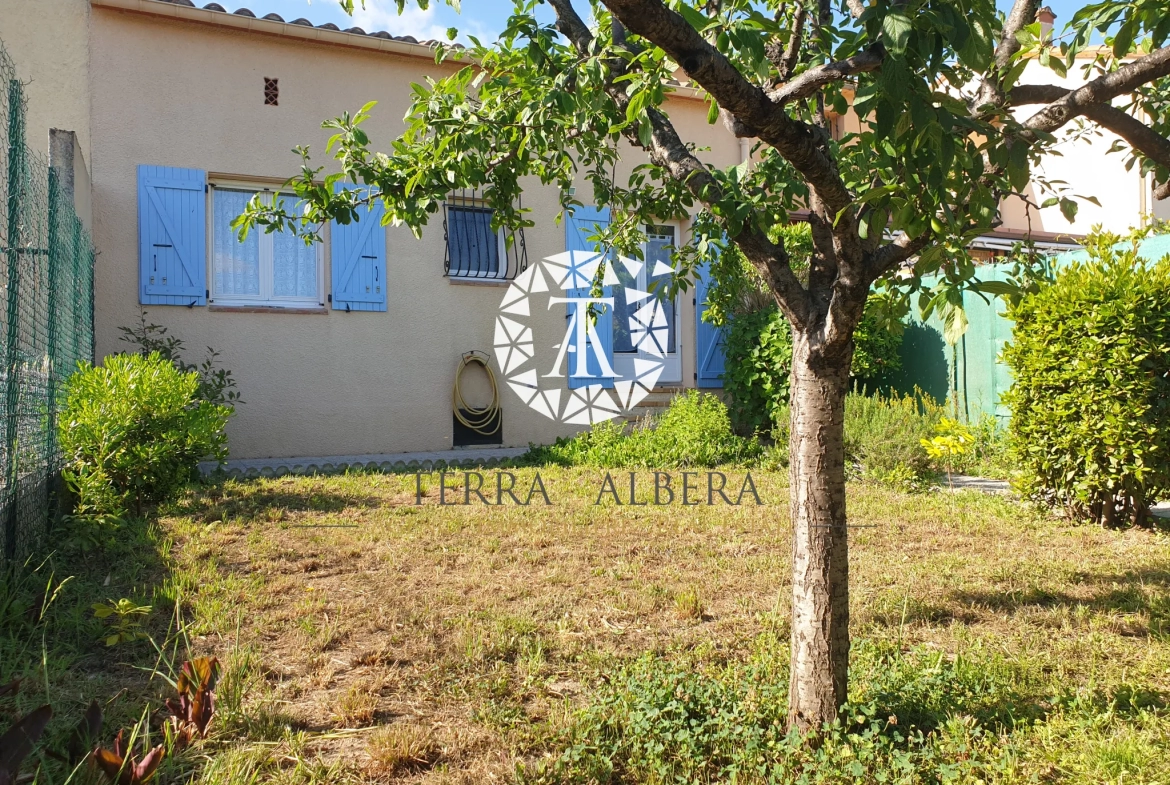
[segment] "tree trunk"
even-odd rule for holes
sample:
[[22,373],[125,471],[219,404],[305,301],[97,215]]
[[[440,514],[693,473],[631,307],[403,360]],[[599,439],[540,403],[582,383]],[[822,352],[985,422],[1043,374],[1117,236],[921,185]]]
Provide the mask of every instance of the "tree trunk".
[[848,387],[852,346],[838,355],[813,357],[808,334],[794,328],[791,385],[790,488],[791,501],[793,577],[790,685],[788,723],[802,732],[818,731],[824,723],[833,722],[846,699],[849,644],[848,621],[848,551],[844,464],[844,400]]

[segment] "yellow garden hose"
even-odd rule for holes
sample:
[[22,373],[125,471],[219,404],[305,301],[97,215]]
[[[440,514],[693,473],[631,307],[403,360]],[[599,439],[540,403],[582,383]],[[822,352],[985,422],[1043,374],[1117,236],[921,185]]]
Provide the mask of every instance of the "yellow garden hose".
[[[502,423],[500,416],[499,395],[496,378],[488,363],[488,356],[475,352],[464,353],[457,370],[453,387],[453,412],[457,420],[471,430],[485,436],[493,435],[499,431]],[[472,363],[479,364],[487,374],[492,390],[492,402],[484,408],[476,408],[469,405],[463,397],[460,386],[460,378],[465,368]]]

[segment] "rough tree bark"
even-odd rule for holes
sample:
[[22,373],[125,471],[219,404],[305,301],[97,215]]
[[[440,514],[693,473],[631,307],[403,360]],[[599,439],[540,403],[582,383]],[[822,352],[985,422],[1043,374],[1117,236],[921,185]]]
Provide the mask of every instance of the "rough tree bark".
[[806,330],[794,330],[791,383],[790,484],[792,535],[792,613],[789,724],[805,732],[816,729],[836,716],[847,695],[847,671],[849,647],[848,562],[844,460],[844,408],[852,350],[851,342],[844,350],[829,358],[814,351],[817,336]]

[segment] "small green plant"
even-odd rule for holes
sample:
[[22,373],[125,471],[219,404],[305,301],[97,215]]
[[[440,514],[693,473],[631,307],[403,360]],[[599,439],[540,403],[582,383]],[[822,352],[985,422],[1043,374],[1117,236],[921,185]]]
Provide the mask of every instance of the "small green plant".
[[690,620],[700,620],[704,615],[706,609],[697,589],[688,589],[677,594],[675,598],[675,611],[679,618]]
[[111,647],[119,644],[148,639],[149,635],[143,628],[143,623],[152,611],[151,606],[137,604],[125,597],[116,601],[110,600],[105,603],[98,603],[93,605],[94,617],[107,622],[111,630],[104,638],[107,646]]
[[721,782],[784,783],[975,782],[1000,781],[1002,735],[1020,715],[1028,715],[1030,697],[1020,689],[1021,675],[991,657],[953,658],[922,648],[905,652],[864,640],[854,647],[854,690],[838,721],[821,729],[816,745],[788,730],[783,702],[788,690],[786,657],[770,642],[760,641],[750,661],[712,663],[697,651],[668,657],[647,655],[611,674],[555,741],[554,754],[520,772],[522,784],[633,782],[679,785]]
[[924,438],[919,441],[931,460],[943,466],[947,473],[949,486],[953,489],[953,474],[957,465],[974,449],[975,437],[970,428],[956,420],[943,416],[936,425],[934,434],[930,439]]
[[183,373],[158,353],[147,355],[119,355],[106,358],[104,367],[82,363],[66,384],[66,403],[60,420],[60,442],[65,463],[64,477],[77,497],[77,513],[88,516],[123,516],[131,505],[139,515],[144,506],[173,499],[194,476],[200,460],[223,460],[227,454],[224,428],[232,410],[229,406],[198,399],[198,373]]

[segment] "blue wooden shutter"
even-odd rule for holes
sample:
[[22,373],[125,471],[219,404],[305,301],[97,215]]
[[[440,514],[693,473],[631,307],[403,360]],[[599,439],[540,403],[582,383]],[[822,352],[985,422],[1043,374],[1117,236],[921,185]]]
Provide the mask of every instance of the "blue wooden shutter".
[[697,365],[696,378],[696,386],[700,388],[721,388],[723,384],[723,376],[725,365],[724,343],[725,339],[725,328],[714,326],[702,320],[707,307],[707,294],[710,287],[710,262],[705,262],[696,270],[696,361]]
[[138,165],[138,218],[140,285],[140,303],[158,305],[205,305],[207,257],[206,246],[206,173],[200,170]]
[[[568,216],[566,223],[566,250],[597,253],[599,249],[596,243],[590,242],[587,238],[597,232],[596,225],[607,225],[610,221],[610,210],[606,207],[598,208],[590,206],[576,207],[574,213]],[[604,388],[613,388],[614,377],[599,377],[602,367],[591,351],[587,356],[587,369],[591,376],[587,378],[575,378],[572,374],[575,359],[570,355],[567,360],[569,388],[574,389],[600,383]],[[613,340],[613,308],[605,308],[597,317],[595,324],[590,326],[590,330],[596,330],[611,369],[614,363]],[[567,297],[588,297],[591,290],[587,287],[567,289]],[[572,304],[567,304],[566,321],[571,319],[576,307]],[[613,286],[605,286],[602,296],[613,297]],[[588,351],[588,347],[574,346],[575,351]]]
[[369,207],[359,210],[359,220],[347,224],[331,223],[332,306],[335,310],[358,311],[387,311],[386,261],[387,252],[385,227],[381,223],[385,208],[379,199]]

